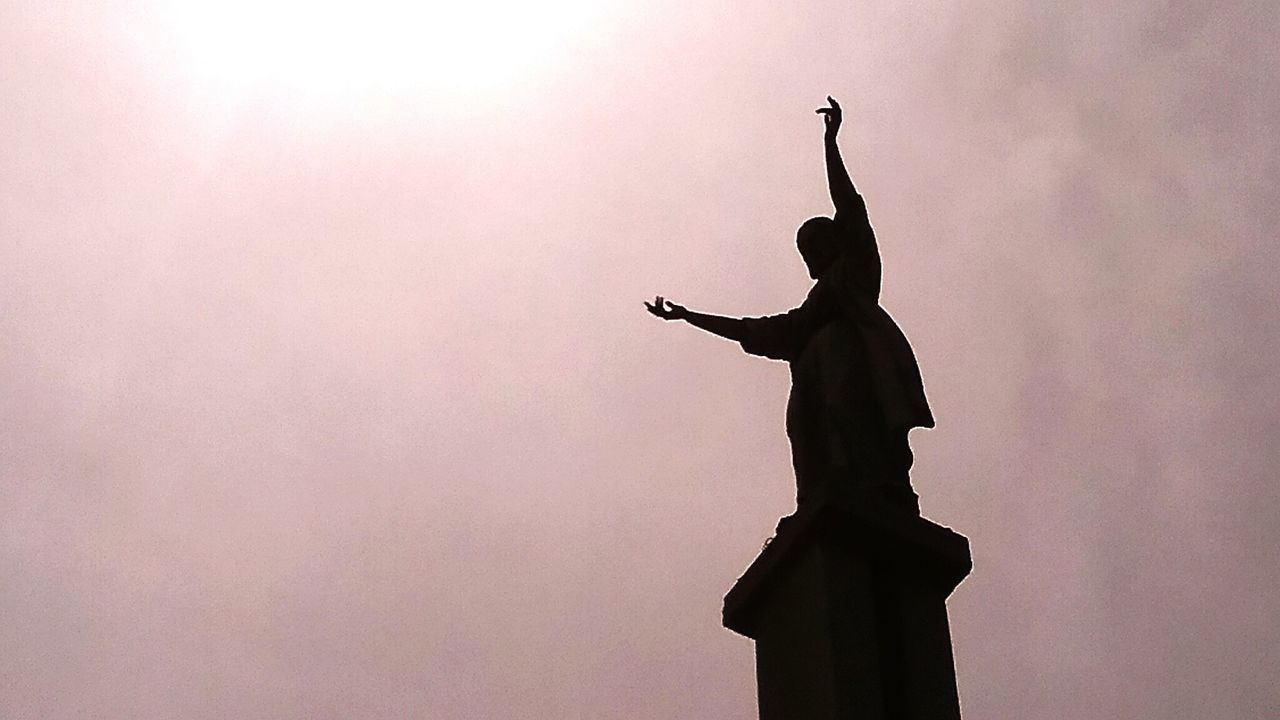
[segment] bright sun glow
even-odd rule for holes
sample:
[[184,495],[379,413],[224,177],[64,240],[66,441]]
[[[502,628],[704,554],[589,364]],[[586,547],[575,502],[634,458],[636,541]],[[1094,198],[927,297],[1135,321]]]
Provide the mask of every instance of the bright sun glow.
[[264,90],[303,94],[311,98],[339,99],[370,95],[451,101],[501,92],[521,82],[535,80],[584,51],[588,37],[598,26],[608,0],[177,0],[171,16],[179,44],[199,79],[224,91]]

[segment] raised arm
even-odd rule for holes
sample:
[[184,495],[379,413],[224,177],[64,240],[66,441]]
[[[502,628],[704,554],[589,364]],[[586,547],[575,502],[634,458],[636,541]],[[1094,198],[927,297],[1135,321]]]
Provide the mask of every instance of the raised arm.
[[865,217],[866,213],[865,203],[855,188],[846,169],[837,144],[837,136],[842,120],[841,107],[834,98],[828,96],[829,107],[819,108],[816,112],[824,116],[825,130],[824,135],[825,161],[830,193],[837,215],[851,215]]

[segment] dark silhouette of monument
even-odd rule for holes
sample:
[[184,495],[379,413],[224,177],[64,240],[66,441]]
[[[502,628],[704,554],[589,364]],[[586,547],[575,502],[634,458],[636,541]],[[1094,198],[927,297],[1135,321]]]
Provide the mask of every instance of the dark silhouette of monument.
[[789,362],[793,381],[785,418],[797,484],[797,512],[779,522],[776,535],[725,597],[724,626],[755,640],[761,720],[856,720],[960,718],[945,600],[972,567],[966,538],[920,517],[918,499],[908,480],[913,458],[906,436],[913,427],[934,427],[916,359],[904,334],[880,306],[881,262],[866,206],[847,173],[836,142],[843,116],[839,104],[828,96],[829,106],[816,111],[824,116],[825,164],[836,215],[806,220],[797,231],[797,246],[815,284],[801,306],[782,314],[757,318],[733,318],[695,312],[659,296],[645,307],[660,319],[685,321],[705,331],[739,342],[746,352]]

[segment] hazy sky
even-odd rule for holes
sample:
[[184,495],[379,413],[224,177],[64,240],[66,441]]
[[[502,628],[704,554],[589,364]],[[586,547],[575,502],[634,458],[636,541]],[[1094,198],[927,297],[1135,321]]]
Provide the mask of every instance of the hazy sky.
[[202,15],[195,2],[0,3],[0,718],[751,718],[755,713],[752,643],[720,627],[721,598],[794,500],[783,421],[788,370],[686,327],[655,321],[640,304],[656,292],[705,311],[762,315],[798,305],[809,285],[792,239],[801,220],[827,211],[817,108],[829,92],[846,105],[843,148],[883,245],[886,306],[913,340],[939,427],[914,433],[915,481],[926,515],[971,537],[976,569],[949,602],[966,718],[1280,718],[1280,308],[1279,4],[1268,2],[807,2],[631,0],[544,4],[542,16],[478,1],[432,16],[385,5],[375,21],[337,3]]

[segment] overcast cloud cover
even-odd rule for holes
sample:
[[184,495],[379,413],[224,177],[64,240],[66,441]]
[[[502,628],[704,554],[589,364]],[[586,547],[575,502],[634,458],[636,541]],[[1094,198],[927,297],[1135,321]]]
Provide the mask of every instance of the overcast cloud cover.
[[303,97],[261,90],[224,98],[186,76],[151,2],[50,3],[7,0],[0,10],[0,718],[746,718],[755,716],[752,644],[719,627],[720,599],[794,500],[783,421],[787,368],[644,312],[640,301],[658,292],[697,309],[746,315],[795,306],[809,286],[792,238],[801,220],[827,211],[817,108],[829,92],[847,107],[842,146],[883,244],[886,306],[913,340],[939,426],[913,435],[924,514],[971,537],[976,569],[950,600],[962,705],[968,718],[1280,718],[1280,393],[1279,224],[1280,4],[1215,2],[624,2],[554,71],[471,105],[392,101],[308,107]]

